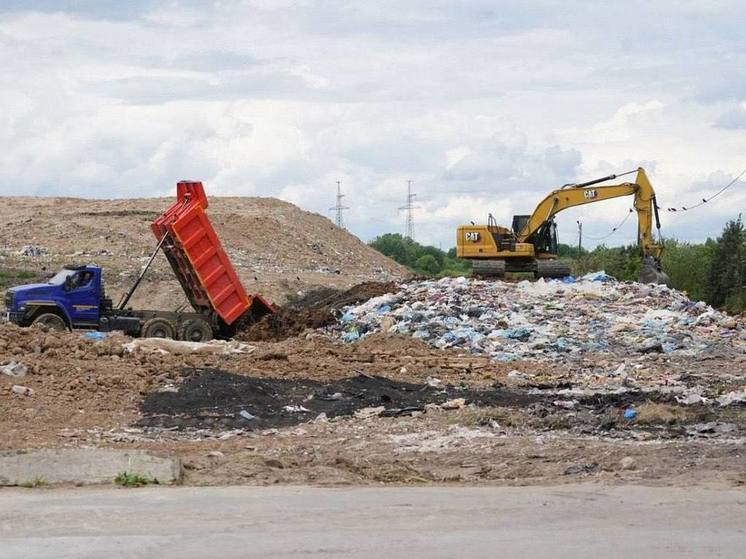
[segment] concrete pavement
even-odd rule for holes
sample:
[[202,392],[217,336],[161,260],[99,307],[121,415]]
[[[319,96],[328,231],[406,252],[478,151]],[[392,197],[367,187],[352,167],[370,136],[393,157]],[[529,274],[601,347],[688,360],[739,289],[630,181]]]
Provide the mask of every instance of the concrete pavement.
[[548,487],[372,487],[356,488],[269,487],[152,487],[137,489],[105,488],[0,490],[0,555],[3,559],[145,557],[190,559],[207,557],[234,558],[333,557],[356,558],[480,558],[484,557],[621,558],[743,557],[746,549],[746,491],[727,489],[576,486]]

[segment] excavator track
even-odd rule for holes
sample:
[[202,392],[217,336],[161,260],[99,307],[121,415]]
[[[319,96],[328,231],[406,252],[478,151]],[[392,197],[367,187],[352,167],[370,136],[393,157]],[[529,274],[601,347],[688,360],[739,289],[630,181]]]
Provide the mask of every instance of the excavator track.
[[472,263],[473,275],[482,278],[502,278],[505,276],[506,264],[504,260],[473,260]]
[[500,279],[505,277],[506,272],[513,273],[533,273],[536,278],[561,278],[570,275],[570,266],[565,262],[557,260],[541,260],[514,262],[507,262],[503,260],[494,259],[496,260],[472,260],[473,275],[477,277],[484,278]]
[[545,278],[562,278],[570,275],[571,273],[570,265],[564,261],[556,260],[537,260],[535,276],[538,278],[542,277]]

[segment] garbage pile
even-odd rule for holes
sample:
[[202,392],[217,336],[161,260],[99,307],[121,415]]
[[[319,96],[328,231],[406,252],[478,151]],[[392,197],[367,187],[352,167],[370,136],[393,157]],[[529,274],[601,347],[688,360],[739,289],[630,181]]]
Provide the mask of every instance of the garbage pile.
[[714,309],[705,303],[691,301],[682,292],[660,285],[619,282],[600,271],[577,279],[525,281],[514,283],[468,279],[464,277],[406,283],[401,285],[399,291],[373,298],[361,305],[346,307],[337,327],[343,340],[351,342],[378,331],[411,335],[439,348],[456,348],[474,353],[487,354],[496,360],[509,361],[527,358],[537,359],[564,360],[590,353],[606,353],[622,356],[656,353],[683,355],[692,355],[717,345],[727,344],[740,352],[745,347],[746,333],[733,318]]

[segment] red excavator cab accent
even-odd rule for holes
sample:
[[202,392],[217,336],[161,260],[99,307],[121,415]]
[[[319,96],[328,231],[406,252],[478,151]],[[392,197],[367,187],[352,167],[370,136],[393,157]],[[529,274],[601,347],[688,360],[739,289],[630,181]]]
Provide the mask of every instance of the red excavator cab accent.
[[214,311],[229,326],[250,310],[252,320],[275,311],[260,295],[247,295],[205,212],[208,202],[201,182],[182,181],[177,184],[177,201],[165,212],[151,224],[151,229],[159,241],[165,237],[162,248],[192,306],[198,311]]

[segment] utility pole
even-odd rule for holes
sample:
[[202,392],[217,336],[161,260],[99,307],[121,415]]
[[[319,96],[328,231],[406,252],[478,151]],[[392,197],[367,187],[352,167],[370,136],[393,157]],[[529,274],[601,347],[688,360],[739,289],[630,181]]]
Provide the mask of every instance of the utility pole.
[[407,193],[406,204],[398,209],[407,211],[406,218],[406,237],[413,241],[415,240],[414,219],[414,214],[416,194],[412,192],[412,180],[407,180]]
[[341,181],[336,181],[337,185],[336,205],[329,209],[336,211],[336,216],[335,221],[336,225],[340,228],[344,228],[343,211],[349,209],[349,207],[342,205],[342,200],[344,196],[341,192]]
[[582,222],[579,220],[577,220],[578,228],[578,257],[579,259],[582,255]]

